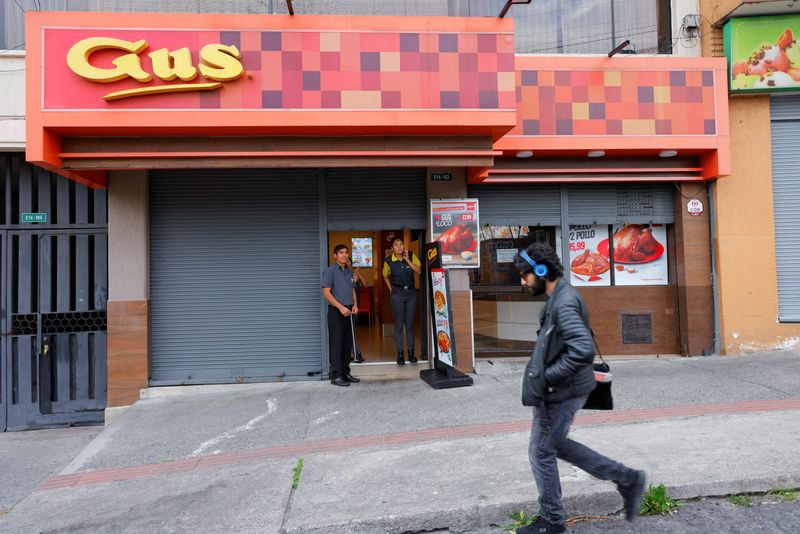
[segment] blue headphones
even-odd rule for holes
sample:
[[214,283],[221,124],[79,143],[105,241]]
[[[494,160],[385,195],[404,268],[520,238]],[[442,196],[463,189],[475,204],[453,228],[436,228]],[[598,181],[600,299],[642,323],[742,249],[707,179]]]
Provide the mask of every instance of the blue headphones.
[[529,255],[525,249],[519,252],[520,256],[529,264],[530,264],[533,269],[534,274],[539,277],[546,277],[548,273],[548,268],[546,265],[539,263],[537,264]]

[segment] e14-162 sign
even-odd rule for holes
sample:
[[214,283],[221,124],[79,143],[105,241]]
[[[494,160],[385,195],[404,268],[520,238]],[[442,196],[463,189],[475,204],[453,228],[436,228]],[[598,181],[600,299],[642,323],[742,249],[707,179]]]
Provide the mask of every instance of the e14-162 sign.
[[47,223],[47,217],[46,213],[21,213],[20,218],[20,223]]

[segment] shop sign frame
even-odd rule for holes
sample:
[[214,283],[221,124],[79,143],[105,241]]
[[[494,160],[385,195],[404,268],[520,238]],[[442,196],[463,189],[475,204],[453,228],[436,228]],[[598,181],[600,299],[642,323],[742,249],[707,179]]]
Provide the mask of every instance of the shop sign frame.
[[734,94],[783,93],[800,92],[800,44],[796,41],[800,33],[800,13],[787,15],[738,18],[729,19],[723,28],[724,44],[724,54],[728,61],[728,71],[729,93]]
[[[442,265],[446,268],[460,268],[471,269],[480,267],[480,234],[479,201],[475,198],[458,198],[454,199],[431,199],[430,204],[431,217],[430,222],[431,241],[442,243]],[[448,241],[453,244],[448,250]]]

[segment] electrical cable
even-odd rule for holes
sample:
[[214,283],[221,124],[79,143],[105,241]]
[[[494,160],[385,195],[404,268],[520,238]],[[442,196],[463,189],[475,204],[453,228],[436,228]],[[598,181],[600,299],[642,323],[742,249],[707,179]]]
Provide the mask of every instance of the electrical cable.
[[704,182],[700,187],[693,195],[689,196],[684,195],[680,188],[676,182],[673,182],[673,184],[678,192],[679,192],[679,195],[685,199],[690,200],[694,198],[701,192],[706,189],[706,185]]

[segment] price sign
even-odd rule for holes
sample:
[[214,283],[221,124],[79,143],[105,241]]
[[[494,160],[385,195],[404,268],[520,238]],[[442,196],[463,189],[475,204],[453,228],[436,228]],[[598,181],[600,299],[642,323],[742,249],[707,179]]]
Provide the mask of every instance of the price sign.
[[569,229],[568,244],[570,259],[569,269],[571,273],[571,284],[577,286],[611,286],[610,263],[608,259],[608,225],[570,225]]
[[442,243],[442,264],[447,267],[475,268],[480,266],[480,241],[478,203],[477,199],[458,199],[454,200],[431,200],[431,232],[433,240]]

